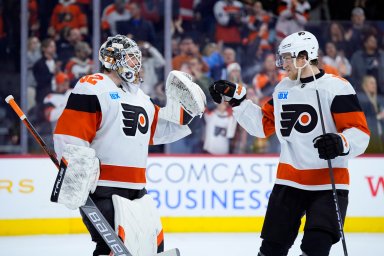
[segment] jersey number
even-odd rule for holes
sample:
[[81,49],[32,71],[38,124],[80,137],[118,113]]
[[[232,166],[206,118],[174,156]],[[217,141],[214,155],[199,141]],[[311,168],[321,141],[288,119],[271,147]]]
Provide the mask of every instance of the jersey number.
[[92,74],[94,75],[88,75],[84,76],[80,79],[80,83],[88,82],[89,83],[93,85],[97,85],[96,84],[99,80],[103,80],[104,78],[103,76],[96,74]]

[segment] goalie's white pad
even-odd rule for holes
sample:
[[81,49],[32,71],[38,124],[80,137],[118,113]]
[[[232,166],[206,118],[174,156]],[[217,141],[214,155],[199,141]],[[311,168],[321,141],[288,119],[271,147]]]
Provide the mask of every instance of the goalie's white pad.
[[85,204],[90,191],[92,194],[96,188],[100,172],[99,161],[95,154],[95,150],[87,147],[68,144],[64,145],[63,158],[67,162],[67,166],[58,197],[57,202],[64,205],[70,209],[76,209]]
[[146,194],[141,199],[129,200],[114,194],[112,197],[115,213],[115,229],[123,240],[124,243],[133,256],[153,256],[157,254],[157,249],[158,243],[162,241],[163,232],[160,218],[154,202],[150,195]]
[[204,93],[198,85],[192,81],[192,77],[188,74],[184,72],[174,70],[170,72],[166,81],[166,88],[165,92],[167,97],[167,103],[165,107],[160,109],[159,117],[166,120],[182,125],[187,124],[196,116],[200,116],[204,113],[205,109],[206,101],[206,97]]

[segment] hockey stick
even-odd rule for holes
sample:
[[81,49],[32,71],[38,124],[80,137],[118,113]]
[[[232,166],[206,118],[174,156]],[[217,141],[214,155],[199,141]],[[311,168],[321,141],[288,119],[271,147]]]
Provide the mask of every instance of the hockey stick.
[[[336,211],[338,224],[339,226],[340,237],[342,241],[344,256],[348,256],[346,242],[344,234],[342,218],[341,219],[341,214],[336,189],[332,164],[330,159],[328,159],[327,162],[328,164],[329,174],[331,181],[332,190]],[[319,108],[319,111],[323,134],[326,134],[324,121],[324,117],[323,117],[321,104],[318,90],[316,89],[317,100]]]
[[[92,199],[88,196],[85,206],[80,207],[80,211],[86,216],[111,250],[114,256],[132,256],[132,255],[107,221],[95,204]],[[19,117],[22,121],[29,131],[34,137],[39,144],[49,156],[52,161],[59,170],[62,176],[64,172],[65,171],[60,169],[60,164],[55,155],[48,147],[24,113],[15,101],[13,96],[9,95],[5,100]],[[180,256],[179,250],[175,248],[156,255],[163,256]],[[59,174],[54,185],[57,186],[61,179]]]

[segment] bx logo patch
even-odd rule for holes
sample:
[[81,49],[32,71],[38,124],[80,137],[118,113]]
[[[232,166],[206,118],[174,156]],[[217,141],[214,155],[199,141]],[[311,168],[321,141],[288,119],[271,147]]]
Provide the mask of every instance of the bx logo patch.
[[110,92],[109,94],[111,98],[111,99],[116,100],[114,99],[119,99],[120,97],[118,93],[119,92]]
[[283,92],[285,91],[281,92],[278,92],[278,99],[287,99],[288,97],[288,92],[287,91]]

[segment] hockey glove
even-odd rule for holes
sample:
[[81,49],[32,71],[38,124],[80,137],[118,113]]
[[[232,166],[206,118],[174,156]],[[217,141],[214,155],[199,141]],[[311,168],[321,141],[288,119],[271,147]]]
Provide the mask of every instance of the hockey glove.
[[219,104],[221,103],[223,99],[228,102],[233,107],[240,105],[240,104],[246,97],[246,89],[241,83],[239,84],[235,84],[231,82],[224,80],[219,80],[211,84],[209,88],[210,93],[214,101]]
[[317,137],[313,140],[314,144],[314,147],[318,149],[319,157],[320,159],[324,159],[327,160],[336,158],[338,156],[343,156],[348,154],[349,152],[349,145],[345,138],[342,135],[333,133],[326,133],[328,134],[321,135]]

